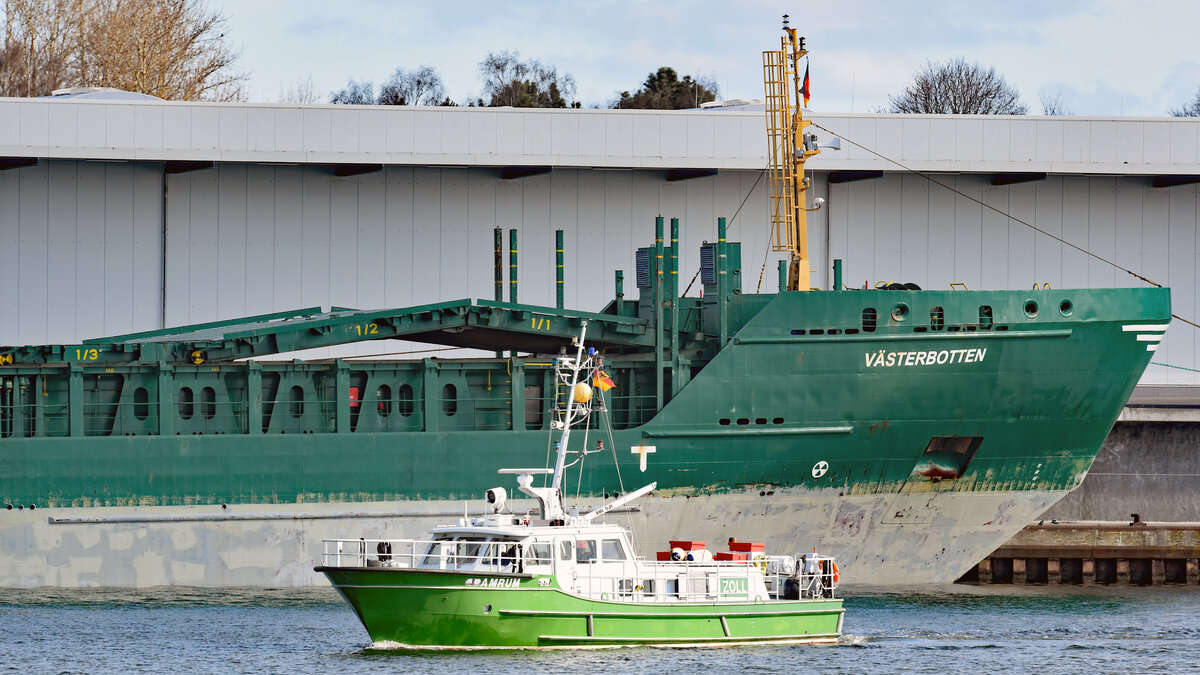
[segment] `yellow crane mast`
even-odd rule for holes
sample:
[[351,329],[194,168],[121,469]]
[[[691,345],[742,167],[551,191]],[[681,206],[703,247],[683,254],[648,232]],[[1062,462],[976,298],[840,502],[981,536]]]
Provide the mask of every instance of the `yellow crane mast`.
[[812,123],[803,119],[801,100],[803,85],[799,69],[799,60],[807,54],[803,37],[797,37],[797,31],[788,25],[788,17],[784,15],[780,50],[763,51],[766,120],[769,146],[769,186],[771,199],[772,250],[790,253],[787,290],[809,290],[811,269],[808,253],[806,221],[807,202],[805,194],[810,182],[804,171],[806,160],[819,153],[814,134],[806,134],[805,129]]

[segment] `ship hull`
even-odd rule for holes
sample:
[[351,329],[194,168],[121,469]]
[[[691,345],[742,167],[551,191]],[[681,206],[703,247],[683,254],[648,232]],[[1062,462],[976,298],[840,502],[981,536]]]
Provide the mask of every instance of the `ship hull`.
[[[571,451],[598,450],[564,476],[567,495],[578,492],[581,507],[654,480],[659,487],[633,518],[640,553],[648,556],[670,539],[747,538],[769,542],[772,550],[801,551],[815,545],[837,556],[850,583],[951,582],[1081,482],[1171,320],[1166,288],[963,293],[890,291],[785,294],[746,299],[730,327],[695,324],[695,335],[720,335],[719,351],[691,351],[674,363],[655,354],[615,354],[609,359],[618,388],[608,393],[616,428],[611,437],[584,430],[571,436]],[[320,540],[353,531],[380,537],[411,537],[444,522],[500,481],[491,466],[538,467],[550,462],[544,415],[554,387],[535,358],[409,363],[106,367],[86,370],[38,367],[0,405],[11,424],[0,431],[0,490],[8,508],[0,516],[0,586],[288,585],[311,585]],[[171,398],[182,381],[215,402],[199,405]],[[398,391],[400,381],[428,400],[372,398],[368,392]],[[180,426],[226,419],[230,430],[182,432]],[[149,407],[150,390],[157,390],[170,425]],[[52,409],[43,402],[66,391],[68,406]],[[675,392],[658,407],[659,384]],[[539,386],[542,408],[528,405]],[[55,427],[65,408],[71,424]],[[159,434],[134,430],[158,423]],[[400,422],[414,431],[386,431]],[[328,398],[310,402],[310,389]]]
[[[322,542],[354,530],[366,538],[416,538],[464,513],[461,501],[435,500],[416,502],[380,502],[357,504],[310,504],[263,507],[100,507],[88,509],[40,509],[9,513],[0,532],[0,586],[137,587],[172,585],[211,587],[301,587],[328,583],[312,569],[321,561]],[[766,543],[769,550],[798,554],[815,547],[839,559],[843,585],[951,583],[1061,497],[1065,491],[1023,490],[980,494],[944,493],[842,496],[832,493],[793,488],[760,495],[761,489],[693,497],[651,497],[640,499],[638,509],[607,516],[611,521],[631,524],[638,553],[651,559],[672,540],[705,540],[716,549],[730,537]],[[599,505],[600,499],[579,501],[582,507]]]

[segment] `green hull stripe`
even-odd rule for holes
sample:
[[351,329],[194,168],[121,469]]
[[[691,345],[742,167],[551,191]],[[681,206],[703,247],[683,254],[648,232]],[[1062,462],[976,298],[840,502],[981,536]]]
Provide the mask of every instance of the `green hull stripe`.
[[1012,331],[990,332],[958,332],[946,334],[929,332],[899,335],[886,335],[882,334],[843,336],[785,336],[741,337],[734,340],[735,344],[773,344],[862,342],[895,341],[960,340],[994,339],[1049,338],[1063,338],[1072,337],[1073,329],[1053,330],[1016,332]]
[[757,429],[753,428],[745,429],[738,428],[707,430],[678,430],[644,431],[642,436],[653,438],[696,438],[741,436],[777,436],[827,434],[847,434],[852,433],[853,427],[849,425],[844,426],[812,427],[785,429]]
[[[509,588],[467,587],[460,587],[432,585],[406,585],[384,584],[335,584],[336,589],[378,589],[411,590],[457,591],[474,593],[487,591],[492,592],[498,591],[511,592],[537,592],[546,593],[548,588]],[[441,574],[457,574],[457,572],[446,571]],[[488,576],[500,576],[487,573]],[[526,576],[517,578],[532,578]]]
[[815,634],[760,637],[744,637],[724,639],[720,638],[709,638],[697,640],[693,638],[639,637],[604,637],[540,635],[538,639],[549,641],[599,643],[675,644],[714,644],[735,642],[740,643],[760,643],[787,640],[808,640],[821,639],[836,640],[840,635],[836,633],[813,633]]
[[[741,618],[749,618],[773,616],[786,616],[816,614],[844,614],[845,608],[833,609],[788,610],[768,611],[687,613],[677,612],[642,613],[636,612],[604,612],[541,610],[497,610],[501,615],[524,616],[564,617],[627,618],[722,618],[726,617]],[[730,609],[741,607],[759,608],[765,605],[739,603],[728,605]],[[660,604],[652,605],[628,603],[635,606],[648,607],[660,607],[665,606]],[[682,604],[667,605],[682,608],[696,605]]]

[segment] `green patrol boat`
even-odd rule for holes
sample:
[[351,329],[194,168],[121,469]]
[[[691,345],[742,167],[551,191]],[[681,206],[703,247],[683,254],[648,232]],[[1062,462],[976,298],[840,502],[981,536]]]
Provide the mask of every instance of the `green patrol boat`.
[[[520,492],[537,501],[537,509],[513,513],[506,509],[506,490],[497,487],[487,491],[488,515],[432,529],[426,540],[331,540],[324,543],[324,564],[316,567],[349,602],[376,645],[421,649],[588,648],[636,645],[707,646],[764,643],[834,643],[840,635],[844,610],[835,593],[838,571],[833,559],[815,554],[803,556],[798,569],[792,556],[766,557],[757,544],[738,547],[751,553],[708,555],[701,542],[682,542],[665,561],[648,561],[635,555],[628,528],[596,521],[655,489],[655,482],[583,514],[563,504],[562,481],[568,455],[576,465],[603,448],[568,451],[572,428],[610,419],[602,395],[609,378],[600,369],[603,357],[582,343],[588,325],[584,322],[574,359],[562,354],[555,361],[556,376],[572,395],[554,413],[551,428],[559,430],[554,469],[507,469],[499,473],[516,475]],[[534,475],[551,473],[548,486],[533,487]],[[594,395],[588,382],[598,385]]]

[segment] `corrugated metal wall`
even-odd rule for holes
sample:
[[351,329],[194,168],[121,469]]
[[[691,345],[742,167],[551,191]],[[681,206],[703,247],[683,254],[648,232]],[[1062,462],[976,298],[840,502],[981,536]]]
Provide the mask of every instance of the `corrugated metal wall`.
[[161,327],[162,275],[163,168],[159,163],[49,161],[28,167],[0,172],[0,290],[0,344],[72,343],[86,337]]
[[[1109,261],[1171,287],[1174,313],[1195,320],[1200,319],[1197,268],[1200,192],[1195,184],[1157,190],[1144,178],[1051,175],[1045,180],[1006,186],[991,186],[989,175],[938,175],[933,178],[975,199],[1082,248],[1096,258],[913,174],[886,174],[879,179],[833,185],[826,216],[831,217],[830,248],[832,256],[845,258],[845,281],[849,285],[888,280],[917,282],[924,288],[947,288],[951,282],[962,282],[972,289],[1018,289],[1048,283],[1054,288],[1141,286],[1141,281],[1103,261]],[[1155,355],[1154,362],[1197,369],[1198,330],[1176,321]],[[1152,365],[1143,379],[1143,384],[1198,384],[1197,373]],[[824,269],[824,260],[814,261],[814,269]]]
[[[45,161],[36,166],[0,172],[0,282],[3,286],[0,344],[71,343],[86,338],[161,327],[178,325],[309,306],[396,307],[492,294],[492,227],[518,228],[520,237],[520,301],[553,305],[553,229],[567,231],[566,305],[595,310],[612,296],[612,270],[627,270],[627,295],[634,297],[632,250],[652,242],[655,215],[682,218],[681,284],[686,286],[698,264],[698,245],[715,237],[717,216],[734,217],[729,237],[743,242],[743,288],[753,293],[766,259],[763,290],[775,291],[777,254],[767,254],[765,185],[756,171],[723,171],[716,176],[668,183],[661,171],[565,169],[507,181],[494,169],[396,167],[352,177],[335,177],[322,167],[231,163],[166,177],[166,280],[163,276],[163,166],[153,163]],[[1022,288],[1047,281],[1055,288],[1138,285],[1141,281],[913,174],[890,173],[879,179],[831,185],[818,172],[813,194],[829,199],[825,208],[809,215],[815,286],[829,287],[828,258],[845,258],[847,284],[899,279],[938,289],[960,280],[973,289]],[[1195,185],[1154,190],[1145,178],[1062,176],[1004,187],[991,186],[989,175],[938,175],[937,180],[1098,255],[1171,286],[1176,313],[1197,318],[1198,189]],[[1196,369],[1198,331],[1177,324],[1157,352],[1155,361]],[[1190,371],[1151,366],[1144,384],[1200,383]],[[378,344],[337,353],[374,354]]]
[[[717,215],[731,216],[746,202],[730,232],[740,237],[740,224],[755,225],[745,238],[744,260],[761,266],[767,243],[765,232],[758,224],[766,221],[765,183],[753,172],[732,172],[679,182],[664,181],[662,172],[565,170],[514,180],[501,179],[496,170],[398,167],[352,177],[335,177],[323,168],[233,164],[168,177],[167,324],[176,325],[313,305],[367,308],[398,307],[463,298],[493,297],[493,227],[503,227],[506,252],[509,228],[519,229],[519,301],[554,305],[554,229],[566,230],[566,306],[597,311],[613,296],[613,269],[627,270],[626,294],[636,297],[632,274],[634,249],[653,244],[655,215],[681,218],[681,266],[685,274],[698,268],[699,244],[715,238]],[[773,275],[766,288],[777,287]]]

